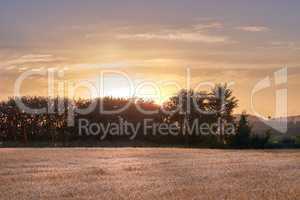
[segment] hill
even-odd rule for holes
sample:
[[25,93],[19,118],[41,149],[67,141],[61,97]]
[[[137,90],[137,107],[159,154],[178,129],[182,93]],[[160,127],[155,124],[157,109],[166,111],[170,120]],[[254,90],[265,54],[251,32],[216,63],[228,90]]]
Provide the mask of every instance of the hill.
[[[249,115],[248,118],[249,121],[253,128],[253,132],[257,133],[255,134],[260,134],[264,133],[268,130],[271,130],[274,136],[275,135],[282,135],[284,134],[288,136],[300,136],[300,116],[291,116],[287,118],[287,126],[288,128],[286,133],[282,133],[268,125],[268,124],[272,123],[274,124],[278,123],[277,120],[278,119],[273,119],[265,120],[259,117],[253,115]],[[236,120],[239,120],[240,116],[241,115],[236,115]]]

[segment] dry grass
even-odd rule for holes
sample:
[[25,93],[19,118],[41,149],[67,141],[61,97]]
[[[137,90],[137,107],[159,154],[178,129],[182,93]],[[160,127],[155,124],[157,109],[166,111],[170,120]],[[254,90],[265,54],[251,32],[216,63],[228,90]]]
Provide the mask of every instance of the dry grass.
[[285,151],[246,151],[179,149],[147,149],[121,148],[119,149],[0,149],[0,199],[6,200],[11,199],[57,199],[138,199],[250,199],[292,199],[296,200],[300,198],[300,151],[293,150]]

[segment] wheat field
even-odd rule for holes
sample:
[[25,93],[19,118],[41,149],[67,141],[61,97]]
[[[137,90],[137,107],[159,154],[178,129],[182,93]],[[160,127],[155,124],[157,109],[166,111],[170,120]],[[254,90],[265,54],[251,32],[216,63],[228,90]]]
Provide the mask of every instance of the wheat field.
[[72,148],[68,149],[0,149],[0,199],[7,200],[26,199],[53,199],[57,200],[78,199],[157,199],[251,199],[279,199],[286,200],[291,199],[296,200],[300,198],[300,151],[295,150],[256,151],[192,149],[168,148]]

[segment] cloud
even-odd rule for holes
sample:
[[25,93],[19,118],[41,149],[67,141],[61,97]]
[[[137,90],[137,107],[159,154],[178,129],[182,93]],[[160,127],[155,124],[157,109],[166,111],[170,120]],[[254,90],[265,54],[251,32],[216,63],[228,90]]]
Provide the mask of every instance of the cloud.
[[287,41],[274,41],[270,43],[272,46],[277,47],[294,47],[297,45],[293,42]]
[[87,39],[95,38],[100,37],[104,35],[100,33],[101,34],[97,33],[87,33],[89,34],[85,34],[84,38],[85,36],[85,39]]
[[270,48],[279,49],[286,49],[299,51],[300,50],[300,46],[299,43],[298,43],[291,41],[273,41],[269,43],[270,47]]
[[148,33],[128,34],[120,34],[116,36],[119,39],[143,40],[164,40],[173,41],[192,42],[213,43],[225,43],[229,42],[229,39],[225,36],[215,36],[206,34],[201,32],[181,31],[175,31],[173,32],[168,32],[152,33]]
[[193,26],[196,30],[200,30],[211,29],[220,29],[224,27],[224,26],[221,22],[213,21],[215,22],[203,23],[197,24]]
[[121,62],[104,63],[84,63],[74,64],[73,63],[72,68],[79,69],[91,69],[96,68],[94,69],[107,68],[119,68],[128,67],[132,65],[132,64],[129,63],[125,61],[119,61]]
[[241,27],[236,27],[237,31],[238,30],[249,32],[266,32],[271,30],[270,28],[263,26],[239,26]]
[[300,50],[300,46],[299,43],[298,43],[291,41],[272,41],[268,43],[267,43],[263,46],[258,46],[259,49],[273,49],[286,50],[284,51],[289,50],[293,50],[298,51]]
[[57,61],[62,59],[55,58],[53,55],[45,54],[28,54],[21,56],[21,57],[10,60],[5,63],[7,65],[14,65],[28,63],[46,62],[52,62]]
[[233,42],[227,36],[223,35],[214,35],[207,32],[210,30],[220,29],[224,27],[222,23],[217,21],[206,21],[204,22],[200,22],[196,24],[192,25],[188,27],[178,27],[174,28],[166,27],[161,27],[157,30],[150,31],[144,32],[143,31],[139,32],[129,32],[131,28],[127,28],[125,32],[121,32],[115,36],[117,39],[138,40],[158,40],[175,41],[182,42],[217,43],[228,43]]

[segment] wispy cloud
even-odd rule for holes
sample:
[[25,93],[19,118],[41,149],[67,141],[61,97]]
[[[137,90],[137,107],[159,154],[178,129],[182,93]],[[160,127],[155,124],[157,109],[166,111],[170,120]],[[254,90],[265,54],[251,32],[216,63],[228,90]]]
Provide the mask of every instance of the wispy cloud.
[[177,32],[173,33],[151,33],[131,34],[121,34],[116,37],[119,39],[128,39],[147,40],[154,40],[152,39],[161,40],[177,41],[190,42],[194,42],[213,43],[225,43],[229,41],[230,40],[226,37],[222,36],[216,36],[206,35],[202,33],[181,32],[180,32]]
[[272,46],[277,47],[294,47],[297,45],[293,42],[289,41],[274,41],[270,43]]
[[116,27],[110,28],[110,33],[100,32],[90,32],[85,34],[85,39],[94,39],[109,38],[113,35],[114,38],[122,40],[162,40],[184,42],[191,42],[214,43],[227,43],[232,42],[228,36],[217,33],[213,34],[212,31],[223,28],[224,26],[222,22],[210,20],[211,21],[201,21],[191,25],[189,27],[183,26],[171,27],[167,26],[149,27],[145,26],[141,27],[143,29],[138,28],[134,26]]
[[165,40],[170,41],[191,42],[214,43],[226,43],[230,42],[230,40],[227,36],[219,35],[213,35],[206,32],[205,31],[205,30],[210,29],[220,28],[224,26],[221,23],[217,22],[210,22],[212,23],[199,24],[195,25],[188,29],[165,29],[153,32],[139,33],[122,33],[115,36],[119,39],[142,40]]
[[239,26],[241,27],[236,27],[237,31],[238,30],[249,32],[266,32],[271,30],[271,29],[265,26]]
[[7,65],[12,65],[28,63],[45,62],[51,62],[59,60],[62,60],[58,58],[57,58],[52,55],[46,54],[29,54],[10,60],[5,63]]
[[286,49],[299,51],[300,50],[300,46],[299,43],[298,43],[291,41],[272,41],[271,43],[270,41],[271,48],[282,49]]
[[215,21],[211,21],[213,22],[201,23],[197,24],[193,26],[196,30],[200,30],[211,29],[220,29],[224,27],[224,26],[221,22]]
[[104,63],[84,63],[74,64],[73,63],[72,68],[79,69],[84,69],[82,70],[88,69],[92,69],[109,68],[120,68],[132,66],[132,63],[128,63],[127,61],[119,61],[121,62]]

